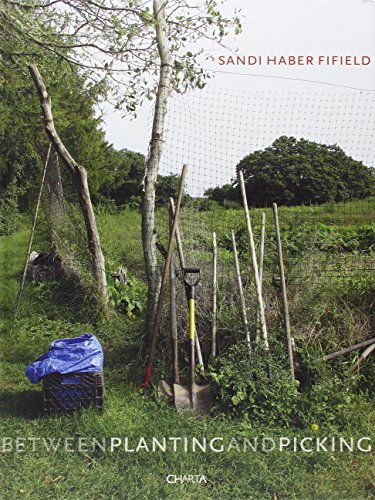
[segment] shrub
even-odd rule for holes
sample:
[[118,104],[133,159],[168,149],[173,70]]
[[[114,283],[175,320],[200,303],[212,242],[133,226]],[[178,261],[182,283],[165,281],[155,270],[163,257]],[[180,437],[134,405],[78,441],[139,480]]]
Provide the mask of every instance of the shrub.
[[7,188],[0,193],[0,236],[7,235],[11,234],[19,230],[20,222],[20,216],[18,210],[18,195],[17,190],[16,183],[14,180]]
[[212,381],[212,388],[220,411],[226,414],[249,421],[254,424],[273,426],[284,425],[288,426],[293,422],[297,403],[297,386],[291,381],[290,373],[278,356],[260,349],[250,355],[246,342],[232,346],[223,354],[212,362],[210,370],[210,377]]
[[143,312],[145,306],[146,292],[146,287],[144,283],[130,272],[125,271],[126,276],[126,280],[123,284],[117,278],[110,274],[108,277],[108,291],[110,304],[120,313],[126,313],[128,317],[133,318],[135,314]]
[[259,349],[250,355],[246,343],[232,345],[224,354],[211,362],[209,375],[217,411],[230,418],[241,420],[252,427],[265,425],[269,428],[286,427],[309,429],[313,423],[325,430],[340,430],[344,428],[357,430],[365,426],[365,422],[359,422],[361,414],[366,414],[373,403],[366,399],[373,386],[371,368],[367,366],[367,377],[348,374],[348,360],[339,360],[333,364],[317,363],[317,352],[312,356],[307,350],[299,351],[299,365],[295,374],[300,381],[292,382],[286,362],[285,347],[280,343],[272,345],[272,353]]
[[219,208],[219,204],[215,201],[211,199],[199,198],[195,198],[197,199],[193,199],[190,203],[191,207],[192,207],[199,212],[215,211]]
[[335,363],[330,362],[327,366],[316,364],[314,368],[310,366],[311,376],[313,383],[300,394],[296,422],[302,426],[309,426],[313,423],[317,424],[321,429],[330,430],[349,428],[359,430],[361,426],[361,420],[368,410],[372,403],[366,401],[359,393],[360,386],[358,377],[348,373],[349,364],[342,360]]

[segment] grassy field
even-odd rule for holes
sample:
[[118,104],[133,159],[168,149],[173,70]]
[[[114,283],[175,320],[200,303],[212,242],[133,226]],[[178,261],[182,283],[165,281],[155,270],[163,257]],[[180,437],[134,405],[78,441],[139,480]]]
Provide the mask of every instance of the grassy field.
[[[261,441],[265,437],[278,441],[281,436],[299,440],[306,438],[343,438],[356,441],[367,435],[375,446],[375,416],[372,396],[365,392],[353,395],[348,410],[343,400],[332,403],[324,388],[316,387],[317,407],[311,412],[316,418],[306,416],[302,425],[258,425],[249,420],[232,418],[216,409],[211,417],[203,420],[190,415],[179,415],[175,409],[159,399],[154,388],[145,391],[139,387],[144,375],[143,360],[140,354],[142,318],[115,314],[110,318],[93,319],[85,312],[87,304],[63,300],[58,285],[43,283],[27,287],[18,322],[14,325],[11,318],[28,239],[28,230],[0,238],[0,309],[1,313],[0,360],[0,499],[27,498],[86,499],[97,498],[270,499],[356,499],[375,498],[375,478],[373,453],[352,449],[305,452],[288,448],[281,451],[252,450],[234,446],[233,438],[240,444],[244,438]],[[41,414],[41,387],[30,384],[24,374],[25,367],[47,349],[53,339],[80,335],[86,331],[94,333],[102,342],[105,352],[105,409],[102,416],[90,410],[72,417],[64,416],[49,418]],[[312,331],[320,344],[334,348],[336,342],[347,343],[351,336],[363,335],[367,322],[362,309],[356,312],[354,305],[344,318],[338,317],[345,308],[334,301],[329,311],[321,312],[331,299],[316,289],[316,303],[303,316],[293,319],[293,327],[301,337]],[[132,273],[142,276],[142,254],[140,242],[140,216],[133,211],[119,214],[101,214],[98,220],[106,259],[114,264],[124,263]],[[129,447],[135,448],[143,436],[149,444],[153,438],[176,437],[209,441],[216,437],[222,438],[226,448],[223,452],[208,451],[146,451],[130,452],[120,448],[110,449],[108,444],[113,437],[129,440]],[[167,475],[204,475],[206,481],[169,484]],[[343,405],[346,417],[336,421],[328,410],[331,404]],[[40,232],[34,246],[38,250],[48,247],[45,236]],[[59,444],[56,451],[47,451],[43,438]],[[91,449],[92,439],[108,445],[104,452],[98,445]],[[30,440],[16,448],[16,439],[34,439],[34,451]],[[230,227],[223,214],[221,227]],[[357,285],[353,289],[359,295],[364,288]],[[300,308],[297,297],[291,307]],[[311,295],[304,299],[304,308],[311,299]],[[73,451],[65,450],[65,439]],[[84,446],[78,447],[79,438],[83,439]],[[345,224],[355,224],[354,217]]]

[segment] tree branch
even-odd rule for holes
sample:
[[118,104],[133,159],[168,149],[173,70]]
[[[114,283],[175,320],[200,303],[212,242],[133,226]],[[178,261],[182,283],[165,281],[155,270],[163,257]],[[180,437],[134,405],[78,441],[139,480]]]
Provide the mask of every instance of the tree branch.
[[89,251],[91,258],[97,286],[99,302],[104,305],[108,302],[104,257],[101,249],[99,233],[97,228],[95,216],[92,205],[88,186],[87,175],[85,168],[77,163],[71,155],[61,140],[55,128],[52,111],[52,104],[43,80],[36,65],[29,65],[29,71],[36,87],[43,113],[46,132],[59,156],[67,167],[71,173],[78,191],[80,204],[86,227]]

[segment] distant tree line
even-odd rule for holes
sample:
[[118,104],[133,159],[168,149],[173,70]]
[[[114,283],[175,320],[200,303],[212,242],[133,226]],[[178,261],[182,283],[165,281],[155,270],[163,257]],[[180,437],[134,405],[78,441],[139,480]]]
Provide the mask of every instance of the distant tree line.
[[[375,194],[375,182],[374,169],[366,166],[360,161],[355,160],[349,156],[337,145],[325,145],[302,139],[298,140],[293,137],[281,136],[268,147],[263,150],[256,151],[243,158],[236,167],[236,172],[243,171],[249,203],[253,206],[260,207],[268,206],[274,202],[285,205],[319,204],[327,202],[335,202],[365,198]],[[231,184],[227,184],[206,190],[205,196],[209,199],[223,205],[229,202],[241,202],[241,196],[235,179]]]
[[[106,91],[98,84],[91,83],[85,74],[63,62],[55,54],[44,54],[39,64],[46,69],[46,80],[53,99],[56,125],[64,142],[69,145],[72,156],[87,167],[90,191],[94,204],[110,202],[118,206],[140,207],[145,169],[145,158],[142,154],[125,149],[117,150],[107,142],[95,107]],[[338,145],[323,145],[303,139],[281,136],[271,146],[248,155],[239,162],[235,170],[243,172],[250,204],[254,206],[266,206],[274,202],[287,205],[296,205],[365,198],[374,194],[374,171],[361,163],[351,158]],[[0,125],[0,233],[5,234],[15,227],[14,219],[19,212],[29,211],[34,202],[43,158],[47,143],[43,127],[38,99],[28,72],[10,56],[4,55],[0,61],[0,107],[2,119]],[[241,201],[238,187],[235,180],[230,184],[208,189],[205,193],[205,197],[222,205],[235,204]],[[159,176],[157,185],[156,206],[164,206],[170,196],[175,196],[178,188],[179,175]]]
[[[97,115],[96,106],[105,91],[100,85],[94,84],[81,72],[65,63],[53,54],[44,54],[40,61],[41,68],[45,68],[46,82],[53,100],[53,109],[56,126],[64,143],[67,144],[72,155],[78,162],[86,166],[91,196],[94,204],[110,202],[118,206],[125,205],[138,208],[141,201],[145,168],[145,158],[142,154],[125,149],[117,150],[105,138],[105,134],[101,127],[101,120]],[[0,110],[2,118],[0,125],[0,235],[9,233],[16,229],[19,214],[30,211],[34,206],[41,172],[48,141],[45,134],[38,98],[27,68],[10,56],[4,55],[0,59]],[[169,197],[176,195],[179,177],[175,175],[159,176],[156,197],[157,207],[167,203]],[[64,185],[64,193],[67,197],[75,191],[65,169],[60,169]]]

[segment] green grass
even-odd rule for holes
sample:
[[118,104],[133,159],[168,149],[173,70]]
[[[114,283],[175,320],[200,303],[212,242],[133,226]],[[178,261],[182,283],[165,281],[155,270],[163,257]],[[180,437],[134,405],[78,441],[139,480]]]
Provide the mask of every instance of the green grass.
[[[54,453],[48,453],[37,445],[35,453],[28,448],[25,453],[0,452],[1,470],[1,498],[17,498],[21,495],[26,498],[180,498],[272,498],[276,495],[282,498],[371,498],[374,480],[371,459],[366,453],[296,453],[292,451],[274,452],[241,452],[234,450],[224,453],[207,452],[127,453],[123,451],[103,452],[99,450],[67,452],[61,449]],[[121,370],[107,371],[105,412],[101,416],[89,410],[73,418],[65,417],[47,418],[38,415],[40,388],[31,388],[23,373],[24,362],[3,363],[1,387],[2,395],[1,424],[2,436],[30,438],[86,438],[88,443],[93,437],[101,441],[112,437],[129,438],[130,445],[136,445],[141,437],[148,439],[169,436],[207,438],[224,437],[227,447],[232,436],[240,442],[243,437],[279,436],[300,437],[313,435],[311,430],[299,431],[276,429],[253,429],[218,418],[200,420],[189,415],[178,415],[174,408],[158,402],[153,393],[145,393],[136,386],[131,386]],[[166,481],[167,474],[204,474],[209,482],[200,484],[169,485]]]
[[23,252],[25,255],[29,236],[27,230],[14,235],[1,237],[0,252],[1,293],[0,310],[1,314],[1,318],[10,317],[12,311],[15,303],[15,299],[18,289],[19,278],[17,273],[21,273],[22,266],[25,258],[24,256],[22,261]]
[[[27,286],[17,326],[12,325],[11,316],[28,240],[28,231],[0,238],[0,305],[1,309],[0,364],[0,437],[23,438],[93,438],[128,437],[131,443],[137,443],[142,435],[147,439],[166,436],[208,438],[223,437],[228,445],[231,436],[237,439],[261,437],[355,436],[370,435],[375,447],[375,417],[369,400],[352,409],[350,424],[341,428],[325,421],[308,422],[301,428],[261,428],[214,413],[210,418],[202,420],[190,415],[179,415],[174,407],[160,401],[153,389],[145,391],[139,388],[144,372],[139,352],[141,321],[119,316],[94,322],[56,300],[56,285]],[[0,499],[27,498],[38,499],[147,498],[220,499],[232,498],[267,499],[283,498],[306,499],[362,499],[374,497],[375,485],[374,463],[371,454],[358,452],[321,452],[305,453],[288,450],[268,452],[241,452],[234,450],[221,453],[207,452],[129,453],[119,450],[103,452],[98,449],[69,452],[61,448],[54,453],[49,453],[39,445],[34,453],[30,446],[22,454],[4,449],[0,440]],[[50,418],[40,415],[41,387],[30,384],[24,374],[25,367],[47,349],[52,339],[79,335],[85,331],[91,331],[101,340],[105,351],[105,409],[102,416],[90,410],[75,415]],[[140,216],[135,211],[116,215],[103,214],[98,219],[105,255],[109,261],[125,264],[131,271],[141,275],[142,251],[139,240]],[[198,484],[167,484],[167,474],[204,474],[209,482]],[[38,234],[35,249],[46,245],[42,235]],[[310,430],[313,423],[320,424],[316,435]]]
[[141,214],[137,211],[134,210],[130,211],[125,211],[119,214],[102,214],[98,219],[99,230],[102,237],[102,246],[107,260],[116,263],[125,265],[131,272],[139,273],[143,266],[143,253],[141,241]]

